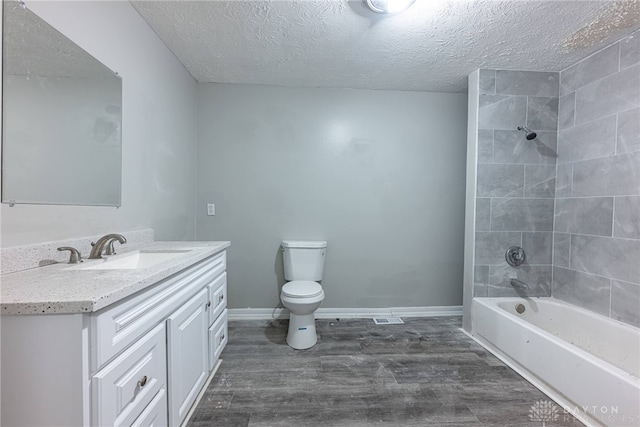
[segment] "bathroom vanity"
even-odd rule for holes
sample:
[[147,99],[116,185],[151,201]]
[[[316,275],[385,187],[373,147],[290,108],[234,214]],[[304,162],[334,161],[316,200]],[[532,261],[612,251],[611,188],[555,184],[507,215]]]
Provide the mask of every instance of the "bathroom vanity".
[[226,249],[230,242],[153,242],[134,252],[73,265],[58,264],[2,276],[1,328],[2,336],[2,424],[14,426],[114,426],[179,426],[187,421],[191,409],[218,366],[220,354],[227,342],[226,279]]

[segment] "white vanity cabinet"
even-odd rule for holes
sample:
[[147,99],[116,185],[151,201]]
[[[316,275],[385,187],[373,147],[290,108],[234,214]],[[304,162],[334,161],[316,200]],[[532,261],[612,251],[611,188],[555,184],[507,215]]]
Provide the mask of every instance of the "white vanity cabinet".
[[10,315],[2,317],[2,426],[181,426],[211,375],[227,340],[226,293],[226,255],[223,251],[206,258],[115,303],[93,313]]

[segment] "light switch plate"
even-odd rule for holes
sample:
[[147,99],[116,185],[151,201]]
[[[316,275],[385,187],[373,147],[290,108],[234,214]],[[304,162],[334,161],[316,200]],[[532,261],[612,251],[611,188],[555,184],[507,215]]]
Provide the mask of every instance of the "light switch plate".
[[207,206],[207,214],[208,216],[212,216],[215,215],[215,204],[211,203],[208,203]]

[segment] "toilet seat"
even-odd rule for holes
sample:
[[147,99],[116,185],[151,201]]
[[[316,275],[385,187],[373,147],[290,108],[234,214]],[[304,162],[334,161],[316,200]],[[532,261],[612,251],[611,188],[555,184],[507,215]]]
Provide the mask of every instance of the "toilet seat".
[[292,281],[285,284],[282,289],[282,295],[287,297],[294,298],[311,298],[320,295],[323,291],[322,287],[319,283],[311,281]]

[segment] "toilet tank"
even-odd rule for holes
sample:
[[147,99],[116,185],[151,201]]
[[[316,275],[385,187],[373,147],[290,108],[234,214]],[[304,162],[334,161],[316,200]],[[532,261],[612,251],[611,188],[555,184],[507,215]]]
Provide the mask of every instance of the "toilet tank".
[[327,243],[326,241],[296,241],[286,240],[282,242],[285,281],[299,280],[318,281],[322,280]]

